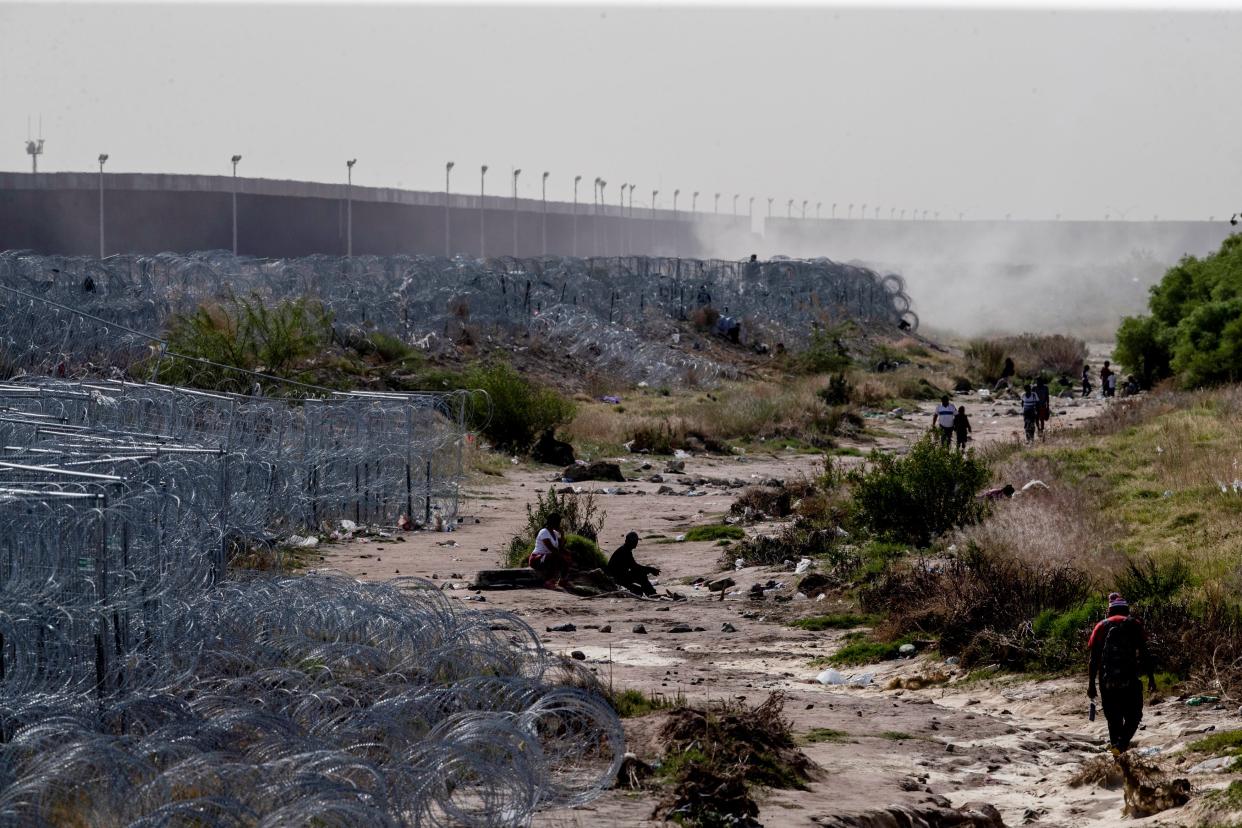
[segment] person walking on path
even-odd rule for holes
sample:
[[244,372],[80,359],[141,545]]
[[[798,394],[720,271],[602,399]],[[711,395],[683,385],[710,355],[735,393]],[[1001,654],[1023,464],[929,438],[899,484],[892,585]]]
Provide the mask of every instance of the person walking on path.
[[569,568],[568,563],[563,547],[563,538],[561,532],[562,519],[560,513],[552,512],[546,518],[544,527],[537,534],[534,549],[528,558],[528,565],[544,578],[545,586],[552,589],[566,587]]
[[1081,378],[1081,393],[1083,398],[1089,397],[1092,389],[1090,378],[1090,369],[1088,364],[1084,363]]
[[1027,443],[1033,442],[1037,424],[1038,416],[1039,398],[1030,384],[1026,384],[1021,398],[1022,412]]
[[1110,377],[1114,374],[1110,366],[1110,361],[1105,360],[1099,373],[1101,384],[1102,397],[1106,397],[1110,396]]
[[941,446],[946,449],[950,447],[954,431],[954,423],[957,410],[950,402],[949,397],[946,395],[941,398],[940,404],[935,410],[932,420],[934,429],[938,427]]
[[1088,697],[1094,701],[1098,689],[1108,727],[1110,748],[1115,755],[1127,750],[1141,722],[1144,702],[1141,675],[1146,674],[1149,694],[1155,691],[1152,661],[1148,650],[1145,631],[1140,621],[1130,616],[1130,606],[1119,593],[1109,595],[1108,616],[1093,628],[1088,644],[1090,655]]
[[966,413],[965,406],[958,406],[953,423],[953,430],[956,437],[956,446],[959,451],[964,451],[972,428]]
[[1037,410],[1037,425],[1038,431],[1041,437],[1043,436],[1046,424],[1050,416],[1050,392],[1045,380],[1041,375],[1037,380],[1034,390],[1039,400],[1039,404]]
[[655,596],[657,591],[648,578],[649,575],[660,575],[660,569],[639,564],[635,561],[633,553],[639,541],[637,532],[630,532],[626,535],[624,543],[613,552],[607,564],[606,571],[618,584],[633,592],[649,597]]

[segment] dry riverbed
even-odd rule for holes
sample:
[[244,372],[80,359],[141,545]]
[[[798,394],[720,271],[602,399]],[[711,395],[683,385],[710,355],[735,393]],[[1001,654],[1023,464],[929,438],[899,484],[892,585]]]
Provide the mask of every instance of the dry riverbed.
[[[991,803],[1009,825],[1083,826],[1113,824],[1122,814],[1122,791],[1068,784],[1082,764],[1101,753],[1104,719],[1088,723],[1084,680],[970,679],[932,654],[843,672],[875,674],[866,687],[821,686],[815,679],[823,668],[812,663],[838,648],[843,632],[806,632],[782,623],[790,618],[837,609],[831,601],[751,599],[749,586],[773,580],[792,586],[794,574],[781,568],[750,568],[728,573],[738,584],[723,597],[691,582],[720,575],[721,548],[709,542],[640,543],[636,557],[662,567],[659,587],[686,596],[684,602],[608,597],[587,599],[547,590],[473,592],[465,588],[477,570],[498,567],[502,548],[524,522],[526,504],[552,484],[555,469],[515,467],[502,481],[470,488],[462,504],[463,522],[451,533],[411,532],[399,543],[353,543],[325,547],[328,566],[370,580],[412,575],[438,580],[456,599],[478,601],[519,614],[538,631],[549,650],[567,655],[577,650],[605,684],[702,702],[732,698],[756,705],[777,689],[787,694],[785,713],[797,735],[833,733],[831,739],[805,744],[804,751],[820,767],[807,791],[770,791],[761,802],[760,821],[769,826],[909,824],[898,820],[863,822],[849,816],[901,807],[914,814],[975,802]],[[701,496],[657,494],[661,483],[582,483],[599,491],[619,487],[627,494],[600,494],[607,517],[600,541],[607,553],[630,531],[673,538],[691,526],[718,521],[738,490],[707,484]],[[1137,747],[1159,749],[1158,760],[1206,729],[1239,726],[1235,713],[1167,700],[1151,707]],[[690,458],[686,475],[747,482],[814,474],[819,458],[784,451],[775,455]],[[552,826],[634,826],[648,824],[657,797],[653,793],[614,790],[587,807],[541,815],[537,824]],[[1013,403],[991,403],[969,396],[954,400],[968,405],[978,442],[1018,439],[1022,418],[1009,415]],[[882,447],[898,450],[930,425],[930,407],[876,423]],[[1103,402],[1056,403],[1052,428],[1063,428],[1096,414]],[[948,674],[951,682],[916,690],[892,689],[895,679],[936,672]],[[1195,804],[1132,824],[1194,825]],[[632,750],[645,760],[655,759],[641,723],[628,720]],[[1195,785],[1223,785],[1223,778],[1194,777]],[[572,623],[571,633],[545,630]]]

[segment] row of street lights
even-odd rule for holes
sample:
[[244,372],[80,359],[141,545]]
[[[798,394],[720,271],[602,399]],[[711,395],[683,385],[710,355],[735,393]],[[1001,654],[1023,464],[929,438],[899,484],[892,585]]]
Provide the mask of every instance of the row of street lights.
[[[100,154],[98,158],[99,168],[99,235],[100,257],[105,257],[104,166],[109,154]],[[352,258],[352,171],[357,158],[346,161],[347,175],[346,214],[346,256]],[[456,163],[448,160],[445,167],[445,256],[452,257],[450,207],[451,173]],[[232,172],[232,250],[235,256],[238,251],[237,199],[237,165],[243,159],[239,153],[231,156]],[[490,167],[484,163],[480,168],[480,256],[485,258],[485,205],[486,175]],[[512,172],[513,250],[516,256],[518,249],[518,181],[523,169],[517,168]],[[541,231],[543,255],[547,256],[547,182],[551,172],[543,171],[541,178],[542,225]],[[577,174],[573,180],[573,256],[578,256],[578,188],[583,176]],[[618,204],[621,214],[625,216],[627,187],[629,216],[633,218],[633,193],[638,185],[624,182],[620,187]],[[593,216],[605,203],[606,179],[595,177],[593,184]],[[655,218],[660,190],[652,189],[650,210],[651,218]],[[674,189],[672,196],[673,220],[677,219],[680,189]],[[905,220],[907,211],[890,208],[889,219]],[[694,190],[691,195],[691,214],[697,213],[697,200],[702,192]],[[924,221],[931,215],[939,221],[940,212],[923,210],[920,215]],[[721,192],[713,195],[713,212],[718,215]],[[792,219],[795,200],[787,199],[787,218]],[[753,219],[754,196],[748,196],[748,218]],[[737,204],[740,194],[732,194],[732,215],[737,215]],[[809,200],[802,200],[801,205],[801,218],[806,219]],[[772,217],[774,197],[767,197],[768,217]],[[866,219],[868,204],[861,204],[858,218]],[[815,218],[820,219],[823,202],[815,202]],[[599,248],[597,223],[593,228],[595,250]],[[855,204],[847,204],[847,218],[852,219]],[[838,204],[832,203],[830,217],[836,219]],[[919,220],[920,210],[910,210],[912,220]],[[880,218],[881,207],[875,205],[873,218]],[[959,212],[958,221],[963,220],[964,214]]]

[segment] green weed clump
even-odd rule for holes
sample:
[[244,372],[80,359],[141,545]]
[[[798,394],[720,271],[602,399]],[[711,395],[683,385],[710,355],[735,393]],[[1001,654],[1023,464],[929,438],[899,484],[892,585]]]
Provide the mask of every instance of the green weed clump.
[[852,613],[834,613],[836,614],[818,615],[800,619],[790,622],[790,626],[810,631],[817,631],[848,629],[873,625],[878,621],[878,615],[863,615]]
[[684,696],[669,697],[662,694],[653,692],[645,694],[641,691],[632,688],[619,691],[608,696],[608,700],[614,709],[621,718],[639,718],[663,710],[675,707],[684,704]]
[[731,540],[743,540],[746,536],[745,532],[740,526],[724,524],[714,524],[693,527],[685,533],[685,542],[715,541],[724,539]]
[[861,638],[851,641],[827,658],[829,665],[850,667],[860,666],[893,660],[899,657],[901,646],[912,642],[907,635],[892,641],[879,641],[867,638]]
[[870,467],[851,476],[853,501],[857,508],[857,520],[870,532],[899,541],[925,546],[935,537],[955,527],[976,522],[983,515],[983,506],[976,496],[989,479],[989,470],[985,462],[974,454],[943,449],[930,434],[913,445],[906,456],[902,457],[875,451],[870,456]]
[[850,735],[844,731],[830,728],[812,728],[802,739],[802,743],[811,744],[828,742],[837,743],[849,741]]
[[794,367],[804,373],[813,374],[840,373],[846,370],[852,363],[848,350],[841,340],[846,334],[845,329],[833,328],[817,328],[813,333],[809,343],[805,349],[794,358]]
[[1062,375],[1077,377],[1088,357],[1088,348],[1083,340],[1058,334],[1025,334],[1000,338],[971,340],[965,350],[968,374],[982,383],[992,384],[1001,378],[1006,357],[1013,359],[1018,378],[1040,376],[1056,378]]

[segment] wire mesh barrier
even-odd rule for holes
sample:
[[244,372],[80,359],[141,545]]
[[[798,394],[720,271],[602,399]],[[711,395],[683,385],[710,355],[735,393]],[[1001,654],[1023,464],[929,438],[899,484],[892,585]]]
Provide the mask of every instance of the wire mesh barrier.
[[161,331],[171,318],[228,296],[256,296],[267,302],[303,297],[320,299],[340,327],[382,331],[432,350],[462,339],[538,334],[569,354],[590,355],[598,369],[628,380],[662,384],[691,372],[705,380],[731,376],[734,369],[674,340],[678,323],[703,304],[739,321],[745,343],[803,345],[816,325],[853,319],[865,325],[919,327],[901,277],[824,259],[747,262],[640,257],[454,260],[441,257],[309,257],[286,260],[253,259],[216,251],[186,255],[114,256],[104,259],[43,256],[13,250],[0,254],[0,287],[5,287],[3,357],[10,369],[42,373],[62,365],[107,366],[109,370],[151,369],[160,362],[160,341],[140,333]]

